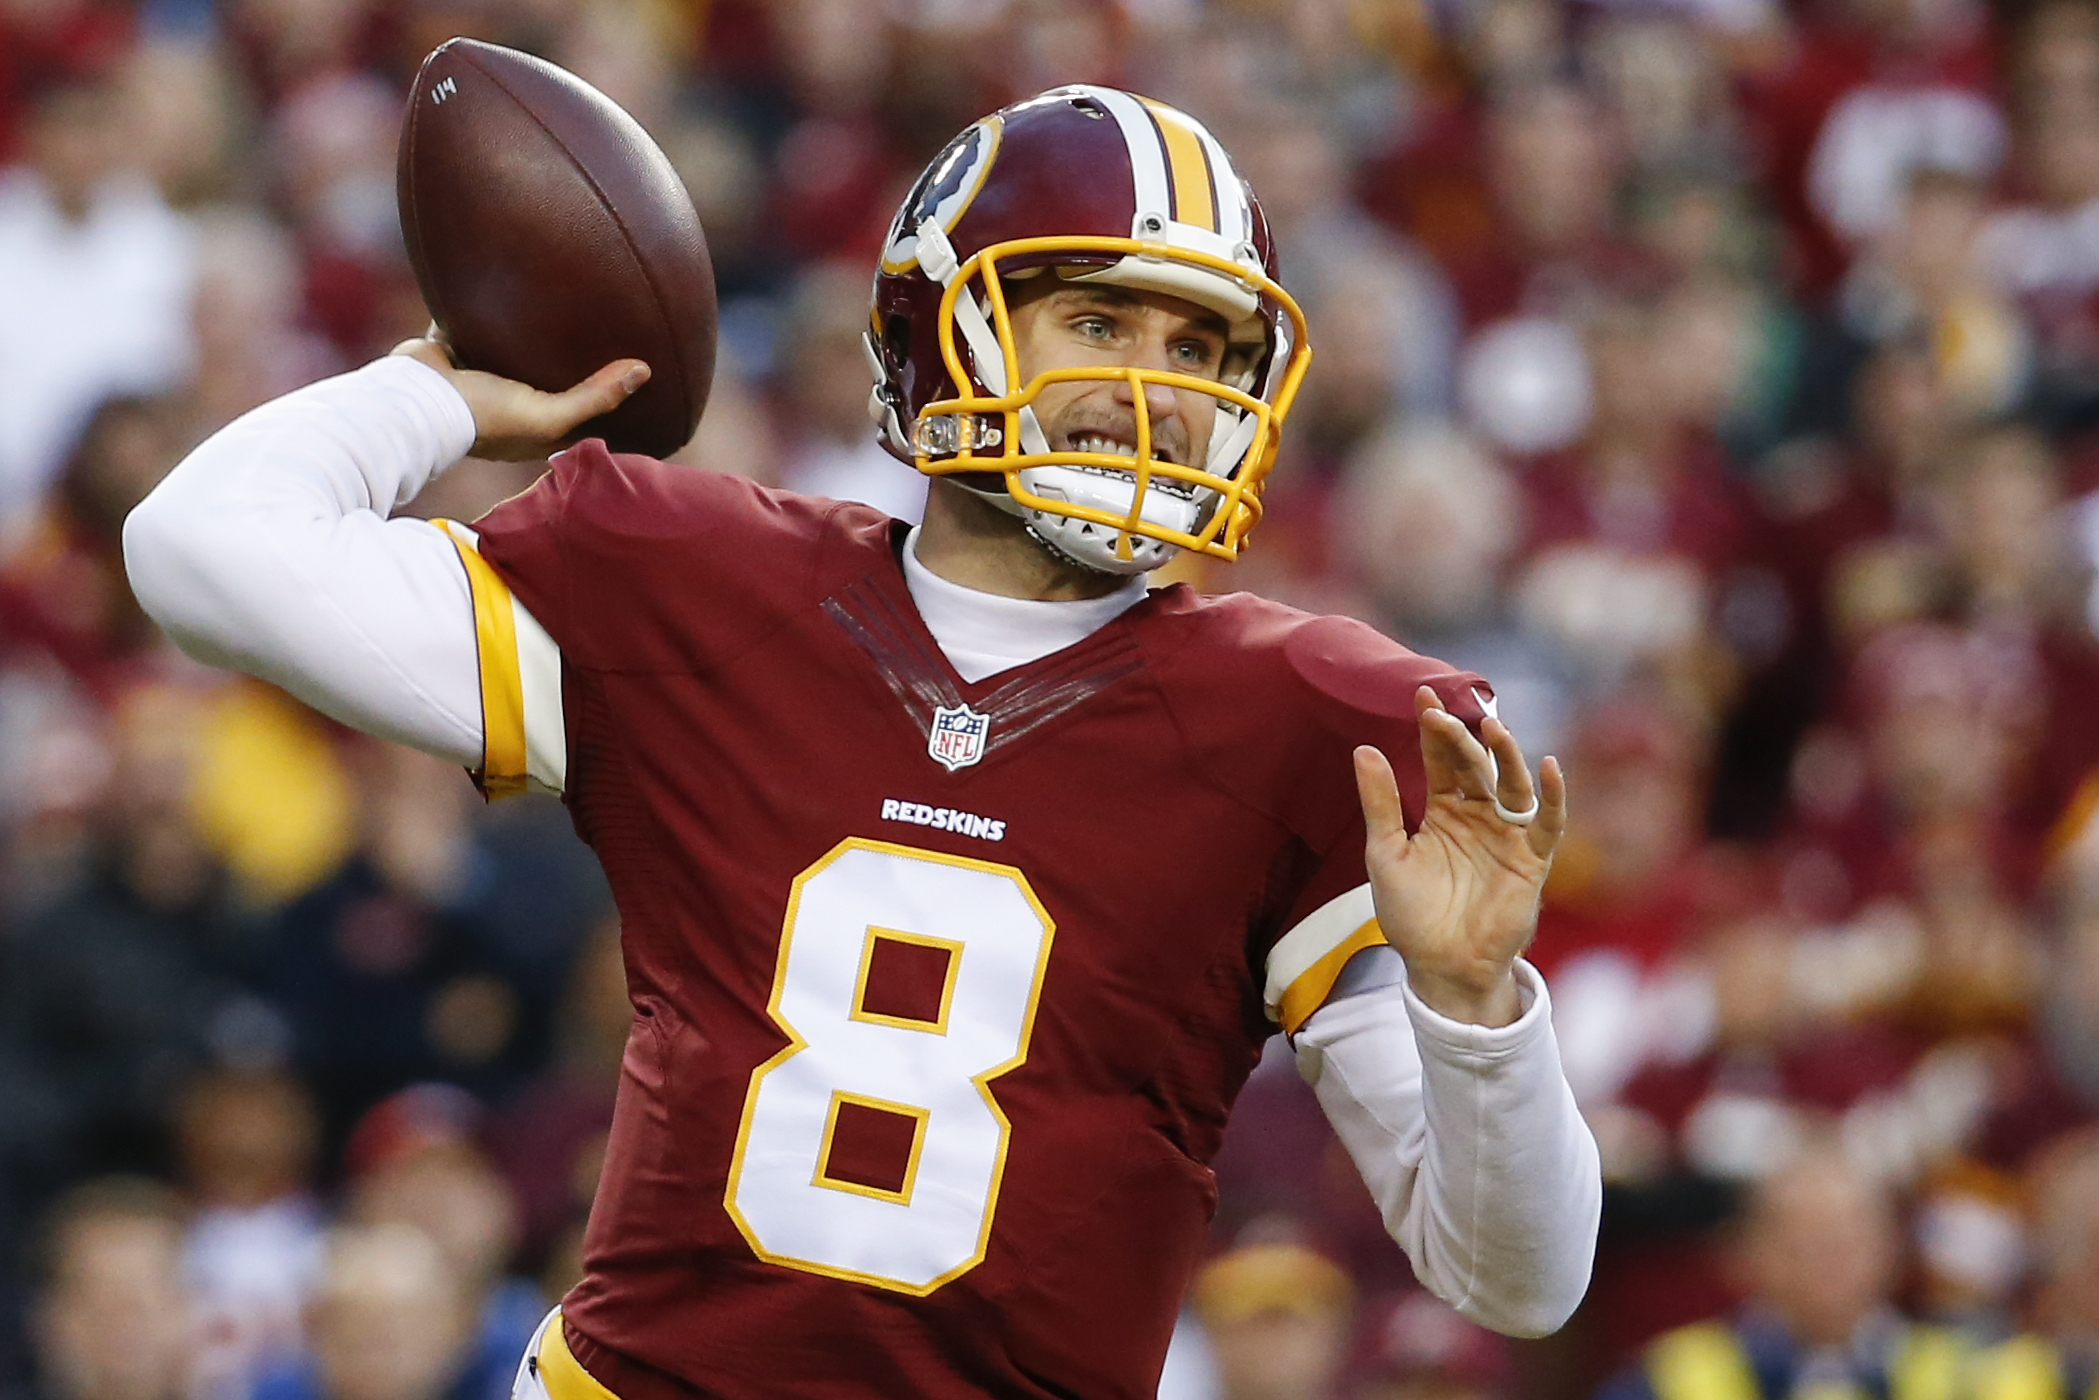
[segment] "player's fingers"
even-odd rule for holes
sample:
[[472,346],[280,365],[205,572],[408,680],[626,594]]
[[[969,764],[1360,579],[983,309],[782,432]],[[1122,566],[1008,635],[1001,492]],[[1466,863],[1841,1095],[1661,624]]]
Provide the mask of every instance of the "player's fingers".
[[1511,731],[1497,717],[1489,716],[1481,723],[1480,736],[1493,756],[1496,779],[1496,799],[1513,813],[1528,811],[1533,801],[1534,787],[1519,745]]
[[567,391],[553,396],[549,408],[555,418],[561,421],[550,431],[549,436],[561,436],[577,425],[614,409],[648,380],[652,371],[647,364],[637,359],[626,359],[610,363]]
[[1565,776],[1557,757],[1547,756],[1541,763],[1539,771],[1539,814],[1528,830],[1528,838],[1535,855],[1550,860],[1565,830],[1567,818],[1567,794]]
[[1394,772],[1387,758],[1376,747],[1365,745],[1356,748],[1353,753],[1354,769],[1360,802],[1365,819],[1367,837],[1373,843],[1397,838],[1402,844],[1406,839],[1403,809]]
[[1417,689],[1414,697],[1420,734],[1420,743],[1427,789],[1430,794],[1461,792],[1462,787],[1448,742],[1436,729],[1433,716],[1446,713],[1440,700],[1429,686],[1423,685]]
[[1417,716],[1420,727],[1424,767],[1429,792],[1486,801],[1493,792],[1492,770],[1487,753],[1463,723],[1450,714],[1431,689],[1424,685],[1416,694]]

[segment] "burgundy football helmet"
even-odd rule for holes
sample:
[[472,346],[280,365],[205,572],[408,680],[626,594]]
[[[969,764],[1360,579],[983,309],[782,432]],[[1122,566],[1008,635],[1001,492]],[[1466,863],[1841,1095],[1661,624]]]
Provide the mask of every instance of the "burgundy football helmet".
[[[1126,575],[1154,569],[1179,547],[1230,560],[1259,517],[1261,483],[1273,464],[1280,429],[1311,357],[1302,313],[1276,280],[1273,244],[1258,203],[1215,138],[1185,112],[1113,88],[1079,85],[1054,89],[985,117],[955,138],[919,177],[891,226],[874,286],[871,332],[864,338],[876,385],[869,406],[888,450],[930,475],[960,474],[962,483],[1018,515],[1053,550],[1090,567]],[[1231,345],[1219,378],[1138,367],[1051,368],[1022,383],[1007,304],[1008,284],[1041,275],[1171,294],[1223,316]],[[1031,405],[1044,385],[1083,380],[1129,382],[1134,394],[1137,442],[1131,452],[1062,450],[1049,441]],[[1144,385],[1204,392],[1217,402],[1206,461],[1175,462],[1153,452]]]

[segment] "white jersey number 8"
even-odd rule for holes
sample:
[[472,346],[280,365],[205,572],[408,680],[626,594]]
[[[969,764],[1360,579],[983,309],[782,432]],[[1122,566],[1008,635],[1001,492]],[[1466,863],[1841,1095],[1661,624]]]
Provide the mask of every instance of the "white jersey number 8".
[[768,1012],[791,1043],[752,1072],[724,1203],[753,1251],[768,1262],[923,1296],[966,1272],[985,1258],[1011,1129],[990,1084],[1025,1061],[1055,925],[1020,872],[1012,867],[873,841],[850,838],[795,878]]

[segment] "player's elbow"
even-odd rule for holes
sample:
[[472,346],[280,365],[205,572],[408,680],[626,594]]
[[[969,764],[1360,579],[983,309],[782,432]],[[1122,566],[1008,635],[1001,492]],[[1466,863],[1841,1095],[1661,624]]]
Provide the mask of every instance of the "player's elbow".
[[1552,1334],[1566,1324],[1585,1296],[1590,1280],[1596,1236],[1580,1219],[1569,1217],[1527,1228],[1521,1236],[1479,1241],[1471,1250],[1436,1249],[1424,1238],[1410,1251],[1418,1280],[1468,1320],[1497,1333],[1516,1338],[1537,1338]]
[[1476,1260],[1466,1288],[1447,1291],[1432,1286],[1463,1316],[1482,1327],[1513,1338],[1534,1339],[1555,1333],[1569,1321],[1587,1292],[1593,1255],[1593,1239],[1587,1248],[1575,1248],[1576,1241],[1564,1237],[1557,1240],[1536,1239],[1531,1246],[1500,1253],[1498,1258]]
[[1483,1325],[1512,1337],[1537,1338],[1559,1331],[1578,1308],[1590,1283],[1600,1225],[1602,1180],[1591,1161],[1574,1152],[1575,1169],[1568,1173],[1566,1191],[1553,1218],[1538,1220],[1532,1245],[1493,1273],[1499,1288],[1474,1294],[1477,1313],[1460,1308]]
[[1461,1253],[1447,1245],[1440,1253],[1441,1269],[1416,1271],[1460,1313],[1483,1327],[1516,1338],[1537,1338],[1559,1331],[1579,1307],[1590,1284],[1600,1227],[1602,1184],[1592,1142],[1584,1129],[1561,1146],[1556,1184],[1525,1195],[1526,1209],[1504,1200],[1494,1214],[1502,1226]]
[[1574,1307],[1561,1309],[1528,1311],[1501,1322],[1481,1322],[1495,1331],[1514,1339],[1531,1340],[1549,1336],[1557,1332],[1571,1318]]
[[152,492],[127,515],[122,528],[122,552],[128,582],[141,607],[152,618],[166,627],[165,614],[175,611],[186,591],[180,582],[194,571],[189,555],[193,544],[178,511],[170,509],[163,493]]
[[127,580],[142,610],[184,651],[200,661],[219,661],[215,637],[231,623],[226,601],[228,577],[242,572],[241,545],[184,508],[179,499],[164,491],[154,491],[127,515],[121,536]]
[[1576,1278],[1550,1280],[1535,1288],[1490,1299],[1474,1298],[1458,1305],[1457,1311],[1479,1325],[1512,1338],[1535,1339],[1554,1334],[1569,1321],[1587,1291],[1589,1272],[1585,1264]]

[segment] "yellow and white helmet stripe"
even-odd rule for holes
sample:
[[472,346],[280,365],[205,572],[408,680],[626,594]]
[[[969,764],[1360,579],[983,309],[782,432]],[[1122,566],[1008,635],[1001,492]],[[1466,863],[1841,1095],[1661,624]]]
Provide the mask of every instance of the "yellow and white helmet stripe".
[[[1165,225],[1150,234],[1173,244],[1193,233],[1210,236],[1191,240],[1205,251],[1217,251],[1216,242],[1230,249],[1253,236],[1252,213],[1242,182],[1219,143],[1199,121],[1169,104],[1109,88],[1088,86],[1080,89],[1114,117],[1121,131],[1130,160],[1139,224],[1149,215],[1160,216]],[[1133,230],[1132,236],[1145,237],[1145,231]]]

